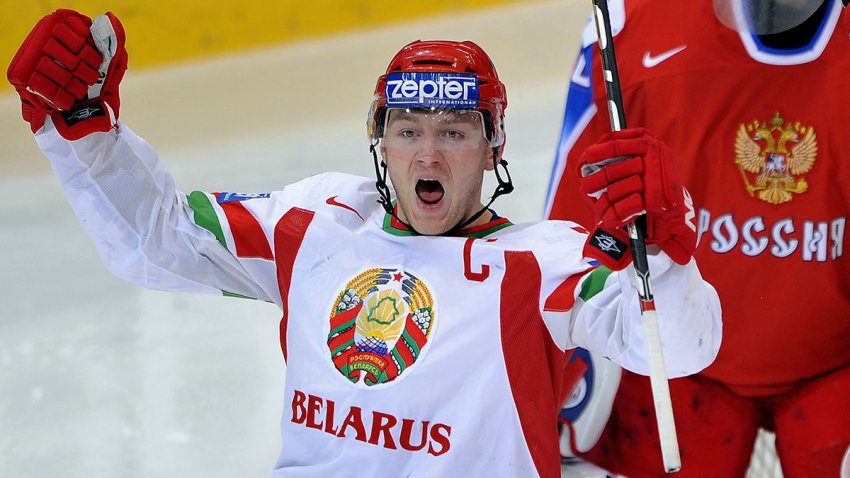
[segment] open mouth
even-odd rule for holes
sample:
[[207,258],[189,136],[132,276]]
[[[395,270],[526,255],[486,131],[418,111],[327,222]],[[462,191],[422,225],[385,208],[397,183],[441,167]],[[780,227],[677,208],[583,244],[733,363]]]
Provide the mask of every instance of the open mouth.
[[421,179],[416,182],[415,190],[418,197],[423,203],[430,205],[437,204],[444,196],[445,192],[443,186],[438,180],[425,179]]

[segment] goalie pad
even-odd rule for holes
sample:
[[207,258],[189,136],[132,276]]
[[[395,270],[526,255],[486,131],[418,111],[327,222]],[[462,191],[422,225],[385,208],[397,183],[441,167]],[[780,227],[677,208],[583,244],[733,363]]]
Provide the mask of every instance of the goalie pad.
[[[560,450],[562,457],[572,458],[591,449],[599,439],[611,413],[613,403],[620,381],[622,369],[610,360],[578,347],[573,353],[565,372],[565,383],[575,383],[558,416],[558,421],[562,424],[560,434]],[[586,369],[577,380],[570,381],[570,375],[574,375],[574,370]]]

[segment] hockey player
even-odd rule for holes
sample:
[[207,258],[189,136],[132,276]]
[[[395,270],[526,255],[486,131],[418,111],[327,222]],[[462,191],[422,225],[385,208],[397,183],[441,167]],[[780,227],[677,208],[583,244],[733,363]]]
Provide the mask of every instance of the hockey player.
[[[235,295],[271,302],[281,308],[280,341],[287,368],[281,429],[283,446],[272,476],[301,477],[340,476],[560,476],[557,433],[552,421],[559,407],[561,374],[569,351],[579,345],[595,351],[638,373],[647,373],[636,292],[630,271],[613,272],[581,256],[587,234],[573,223],[555,221],[516,225],[481,204],[483,174],[503,165],[505,90],[487,54],[473,42],[416,41],[401,49],[378,80],[368,125],[378,181],[333,172],[316,175],[267,194],[180,192],[151,147],[119,121],[119,85],[127,65],[123,27],[112,13],[91,20],[75,11],[60,10],[39,21],[14,58],[7,74],[23,100],[23,113],[75,211],[111,272],[146,287],[171,291]],[[692,247],[694,242],[672,243],[677,231],[689,228],[683,189],[675,174],[654,175],[673,163],[666,146],[643,130],[629,130],[588,149],[589,165],[626,154],[630,183],[645,169],[653,176],[635,191],[662,235],[649,237],[661,247],[651,256],[667,364],[673,377],[694,373],[709,365],[720,345],[720,307],[714,289],[703,281],[689,253],[670,258],[663,250]],[[599,210],[617,228],[639,212],[634,207],[616,204]],[[603,168],[595,180],[598,188],[615,187],[622,168]],[[507,171],[498,172],[500,194],[512,189]]]
[[[682,462],[681,476],[744,477],[759,427],[775,430],[777,451],[785,477],[838,477],[841,461],[850,477],[850,258],[846,257],[850,174],[846,154],[847,94],[846,77],[850,64],[847,24],[840,21],[842,6],[838,0],[738,1],[619,0],[610,2],[627,124],[642,124],[668,141],[696,206],[700,238],[695,255],[706,278],[718,288],[724,312],[724,336],[717,360],[702,373],[670,382]],[[570,86],[561,141],[549,194],[548,216],[593,226],[596,220],[582,208],[575,172],[580,166],[582,151],[610,127],[595,30],[592,24],[587,29]],[[588,458],[608,469],[636,478],[662,475],[649,381],[625,370],[607,430]]]

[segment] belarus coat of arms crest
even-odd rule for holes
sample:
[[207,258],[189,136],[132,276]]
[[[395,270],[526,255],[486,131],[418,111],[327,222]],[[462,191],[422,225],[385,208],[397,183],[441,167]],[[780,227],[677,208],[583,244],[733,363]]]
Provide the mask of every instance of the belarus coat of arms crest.
[[335,301],[330,318],[330,329],[327,342],[333,363],[339,372],[353,383],[368,387],[393,381],[418,360],[434,329],[436,308],[430,292],[423,282],[407,270],[384,268],[374,268],[362,272],[348,282]]
[[814,128],[796,122],[785,125],[784,120],[777,111],[768,123],[755,120],[748,124],[740,124],[735,143],[735,161],[740,170],[749,194],[753,197],[757,191],[759,199],[775,205],[791,201],[794,194],[801,194],[809,188],[805,178],[800,176],[810,171],[816,159],[818,148]]

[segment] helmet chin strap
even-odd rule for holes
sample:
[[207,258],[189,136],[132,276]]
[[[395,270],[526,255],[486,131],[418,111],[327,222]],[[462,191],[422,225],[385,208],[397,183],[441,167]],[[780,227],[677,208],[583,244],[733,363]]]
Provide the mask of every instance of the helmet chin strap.
[[[494,146],[493,153],[495,174],[498,184],[488,203],[478,211],[466,219],[461,221],[453,227],[438,235],[453,235],[482,216],[499,196],[511,193],[514,189],[506,160],[498,158],[499,148]],[[380,197],[378,201],[387,213],[411,231],[419,235],[423,235],[412,226],[399,218],[393,206],[389,189],[386,181],[387,177],[387,166],[383,160],[379,160],[376,150],[379,140],[374,140],[370,145],[370,151],[372,155],[377,179],[376,187]],[[503,178],[499,171],[500,164],[504,170],[506,178]]]
[[369,148],[372,155],[377,179],[376,184],[376,188],[380,196],[378,200],[386,212],[407,228],[419,235],[422,235],[409,224],[400,219],[393,208],[390,192],[386,181],[387,175],[387,170],[386,163],[382,160],[379,161],[376,150],[379,140],[373,140]]

